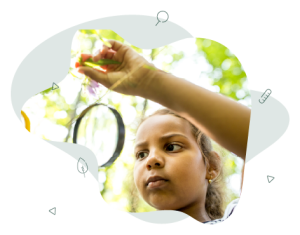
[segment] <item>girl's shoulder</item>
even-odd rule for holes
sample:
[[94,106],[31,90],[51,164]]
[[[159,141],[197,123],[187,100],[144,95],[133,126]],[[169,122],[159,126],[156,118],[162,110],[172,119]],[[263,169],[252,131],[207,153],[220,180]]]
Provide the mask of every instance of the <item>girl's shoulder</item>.
[[206,224],[214,224],[222,222],[228,218],[233,212],[235,208],[239,201],[239,198],[236,199],[230,202],[226,208],[225,213],[224,211],[224,216],[222,218],[210,221],[204,222]]

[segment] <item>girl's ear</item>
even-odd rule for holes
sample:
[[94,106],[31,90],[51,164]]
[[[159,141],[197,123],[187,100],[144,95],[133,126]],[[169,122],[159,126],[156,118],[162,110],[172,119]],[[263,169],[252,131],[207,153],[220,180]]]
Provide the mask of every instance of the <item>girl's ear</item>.
[[219,160],[220,162],[221,158],[220,155],[215,151],[212,151],[217,157]]
[[214,162],[218,162],[216,164],[218,165],[215,165],[219,168],[220,168],[221,158],[219,154],[215,151],[212,151],[212,155],[213,153],[216,158],[216,161]]
[[[215,178],[220,175],[218,174],[221,173],[217,170],[219,167],[215,165],[212,164],[214,163],[210,163],[211,169],[213,171],[214,175],[213,177]],[[212,152],[217,158],[218,159],[216,164],[220,164],[221,160],[221,158],[219,154],[215,151],[212,151]]]
[[[214,180],[219,174],[219,172],[215,169],[219,168],[215,165],[214,166],[214,162],[210,161],[212,162],[209,162],[209,169],[207,171],[206,176],[210,181],[210,175]],[[214,151],[210,152],[215,155],[220,162],[221,159],[218,153]]]

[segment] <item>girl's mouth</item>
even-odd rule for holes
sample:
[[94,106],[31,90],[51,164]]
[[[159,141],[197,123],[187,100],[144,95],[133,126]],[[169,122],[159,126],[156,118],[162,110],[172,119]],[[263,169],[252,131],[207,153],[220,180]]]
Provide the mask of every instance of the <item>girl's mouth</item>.
[[146,186],[151,189],[154,188],[160,188],[165,186],[167,184],[165,183],[169,181],[167,180],[158,180],[154,182],[151,182]]

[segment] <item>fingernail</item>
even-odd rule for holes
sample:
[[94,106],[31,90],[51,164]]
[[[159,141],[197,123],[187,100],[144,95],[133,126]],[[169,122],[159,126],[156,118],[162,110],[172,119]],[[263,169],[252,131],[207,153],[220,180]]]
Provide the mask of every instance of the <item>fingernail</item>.
[[78,68],[77,71],[78,72],[82,74],[84,74],[84,71],[80,68]]
[[92,59],[95,63],[96,62],[95,57],[99,54],[99,50],[97,50],[93,53],[92,58]]
[[100,50],[98,48],[98,51],[97,49],[93,55],[93,57],[97,56],[99,54]]

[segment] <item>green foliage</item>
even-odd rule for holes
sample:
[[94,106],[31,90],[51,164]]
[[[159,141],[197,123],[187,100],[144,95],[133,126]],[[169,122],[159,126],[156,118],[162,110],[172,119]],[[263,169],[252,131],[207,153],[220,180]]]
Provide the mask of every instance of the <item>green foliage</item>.
[[142,53],[143,50],[139,48],[132,45],[130,46],[138,53]]
[[245,96],[238,98],[236,95],[237,91],[243,89],[243,84],[246,80],[246,75],[239,61],[236,56],[231,53],[230,50],[221,44],[212,40],[205,39],[201,38],[197,38],[196,43],[199,52],[204,55],[207,60],[213,67],[213,71],[208,74],[213,80],[212,84],[220,87],[220,93],[221,93],[236,100],[251,96],[248,90],[244,88]]
[[98,34],[96,30],[78,30],[83,34],[92,35],[96,34],[97,35]]
[[159,53],[160,49],[159,48],[155,48],[151,50],[151,59],[154,60],[154,57]]
[[175,54],[176,53],[172,54],[173,60],[173,62],[176,62],[182,59],[184,56],[183,52],[179,52],[181,53]]
[[43,95],[50,93],[48,92],[51,92],[52,88],[52,87],[49,88],[39,93]]
[[110,39],[119,41],[123,43],[124,41],[124,39],[116,33],[114,31],[110,30],[99,30],[99,34],[103,37],[101,38],[104,38],[108,40]]

